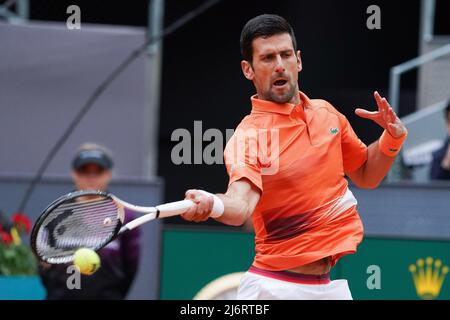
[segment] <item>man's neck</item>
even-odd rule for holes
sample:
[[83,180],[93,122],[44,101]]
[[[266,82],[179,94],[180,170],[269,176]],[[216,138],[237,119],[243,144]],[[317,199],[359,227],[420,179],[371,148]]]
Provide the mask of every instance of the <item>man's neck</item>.
[[[299,91],[298,87],[296,90],[296,92],[290,100],[284,103],[287,103],[297,105],[301,103]],[[271,102],[283,104],[283,103],[284,102],[279,102],[272,100],[268,97],[265,97],[257,92],[257,98],[263,100],[269,101]]]
[[300,104],[301,101],[300,98],[298,91],[298,89],[295,95],[294,95],[289,103],[296,105]]

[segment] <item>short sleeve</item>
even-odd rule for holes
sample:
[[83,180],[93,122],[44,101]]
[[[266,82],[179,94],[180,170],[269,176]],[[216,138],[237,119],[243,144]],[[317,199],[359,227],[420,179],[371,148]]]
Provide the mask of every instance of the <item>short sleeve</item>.
[[258,142],[257,135],[253,133],[257,131],[247,130],[243,130],[238,128],[228,142],[225,148],[224,155],[225,163],[229,177],[229,181],[228,185],[243,178],[245,178],[252,182],[262,193],[262,175],[261,166],[258,157]]
[[354,131],[349,122],[345,116],[341,114],[340,116],[341,128],[341,145],[343,160],[344,172],[352,172],[356,170],[362,166],[367,160],[368,154],[368,149],[366,145],[360,140]]

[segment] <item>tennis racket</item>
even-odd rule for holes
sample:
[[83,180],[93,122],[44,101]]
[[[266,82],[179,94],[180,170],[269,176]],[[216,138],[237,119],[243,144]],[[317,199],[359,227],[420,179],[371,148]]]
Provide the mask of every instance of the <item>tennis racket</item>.
[[[137,206],[126,202],[109,193],[87,190],[89,191],[78,191],[67,194],[59,198],[48,206],[36,221],[31,234],[31,247],[36,256],[42,261],[52,264],[62,264],[72,262],[74,253],[80,248],[87,248],[96,251],[102,248],[122,234],[152,220],[159,218],[164,218],[179,215],[187,211],[194,203],[190,200],[185,200],[164,204],[154,207],[147,207]],[[144,214],[124,225],[125,209]],[[217,212],[215,203],[212,212],[211,217],[215,218],[221,216]]]

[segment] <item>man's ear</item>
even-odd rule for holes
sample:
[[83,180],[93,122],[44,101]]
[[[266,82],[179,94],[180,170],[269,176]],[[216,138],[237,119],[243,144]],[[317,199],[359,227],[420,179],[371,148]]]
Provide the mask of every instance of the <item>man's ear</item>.
[[254,78],[254,71],[252,66],[249,61],[243,60],[241,62],[241,67],[244,75],[247,79],[252,81]]
[[297,52],[297,59],[298,71],[299,73],[302,69],[302,66],[301,53],[299,49]]

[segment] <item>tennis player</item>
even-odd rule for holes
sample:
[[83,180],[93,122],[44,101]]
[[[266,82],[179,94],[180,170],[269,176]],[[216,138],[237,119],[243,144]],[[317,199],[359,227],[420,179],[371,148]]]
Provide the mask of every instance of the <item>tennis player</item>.
[[[353,299],[346,280],[330,280],[330,270],[342,256],[354,253],[363,237],[363,226],[357,211],[357,201],[348,187],[347,176],[360,188],[376,188],[387,174],[407,135],[407,129],[393,111],[387,100],[375,92],[374,97],[379,111],[355,110],[357,115],[375,122],[385,130],[380,138],[368,147],[358,138],[347,119],[328,102],[320,99],[311,99],[303,92],[299,90],[298,75],[302,68],[302,61],[293,30],[288,22],[280,16],[264,14],[251,19],[243,28],[240,41],[243,58],[241,65],[244,76],[254,84],[257,93],[251,97],[252,112],[244,118],[227,144],[224,155],[229,176],[229,185],[226,193],[214,195],[202,190],[188,190],[185,197],[197,203],[182,216],[187,220],[199,222],[208,219],[215,201],[223,204],[223,215],[216,220],[228,225],[239,226],[252,216],[255,230],[255,257],[251,267],[242,278],[237,299]],[[272,147],[264,148],[261,135],[254,132],[276,132],[267,139]],[[255,145],[259,150],[254,152]]]

